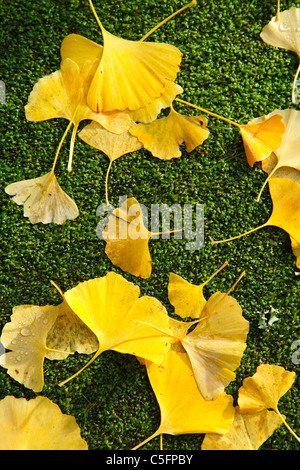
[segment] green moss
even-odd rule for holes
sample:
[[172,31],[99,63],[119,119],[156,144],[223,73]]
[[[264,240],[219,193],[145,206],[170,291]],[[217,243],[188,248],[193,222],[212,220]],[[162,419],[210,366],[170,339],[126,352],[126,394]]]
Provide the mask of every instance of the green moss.
[[[207,297],[217,290],[226,291],[244,269],[247,273],[233,292],[250,324],[248,344],[235,380],[227,390],[235,396],[243,378],[254,373],[259,364],[269,362],[297,372],[298,368],[291,360],[291,345],[299,336],[299,278],[294,276],[295,262],[287,233],[274,227],[269,227],[234,242],[212,246],[209,241],[230,237],[264,223],[271,213],[271,201],[267,188],[259,204],[254,201],[266,175],[258,168],[251,168],[233,156],[246,159],[238,130],[223,122],[209,117],[210,137],[201,148],[170,162],[159,161],[144,150],[123,157],[113,163],[109,183],[111,202],[117,204],[120,195],[134,196],[147,206],[153,203],[205,203],[205,245],[200,251],[186,251],[184,240],[154,240],[149,243],[154,264],[151,279],[142,280],[125,273],[127,279],[140,285],[142,294],[155,295],[173,313],[167,297],[168,272],[174,271],[193,283],[201,283],[226,260],[230,263],[204,290]],[[23,209],[12,202],[4,192],[5,186],[12,182],[41,175],[50,169],[58,143],[66,125],[61,119],[34,124],[26,121],[23,108],[37,79],[56,70],[60,63],[60,43],[67,34],[75,32],[101,43],[101,34],[85,0],[70,0],[63,3],[50,0],[4,0],[0,6],[2,63],[0,79],[6,82],[6,104],[0,105],[1,241],[0,297],[1,327],[8,321],[14,306],[24,304],[58,304],[59,295],[50,283],[51,278],[64,290],[84,280],[105,275],[109,270],[120,271],[112,266],[104,252],[104,243],[96,237],[96,209],[104,199],[104,182],[108,158],[78,139],[75,146],[74,169],[70,175],[66,170],[68,155],[67,143],[63,147],[57,168],[57,177],[63,188],[75,199],[80,211],[80,218],[60,226],[31,225],[23,216]],[[276,12],[275,1],[241,2],[237,0],[198,0],[198,5],[172,20],[154,33],[152,40],[168,42],[180,48],[184,55],[177,82],[184,87],[184,99],[241,123],[274,110],[291,107],[291,85],[298,60],[295,54],[266,45],[259,38],[260,31]],[[107,351],[75,379],[60,389],[56,384],[83,366],[89,358],[77,354],[62,362],[45,361],[45,386],[42,393],[60,406],[62,411],[75,416],[90,449],[129,449],[154,432],[159,425],[159,410],[144,369],[133,357]],[[128,39],[137,40],[165,17],[186,3],[182,1],[129,0],[125,2],[94,1],[105,27],[113,33]],[[296,384],[280,401],[279,408],[296,431],[299,400]],[[298,443],[282,426],[264,445],[262,449],[294,450]],[[8,394],[30,398],[36,395],[10,378],[4,369],[0,369],[1,399]],[[199,449],[203,436],[164,436],[164,449]],[[267,332],[258,328],[259,313],[271,307],[278,309],[280,319]],[[175,108],[192,115],[197,111],[177,103]],[[144,448],[159,449],[157,438]],[[282,9],[291,7],[295,2],[282,1]]]

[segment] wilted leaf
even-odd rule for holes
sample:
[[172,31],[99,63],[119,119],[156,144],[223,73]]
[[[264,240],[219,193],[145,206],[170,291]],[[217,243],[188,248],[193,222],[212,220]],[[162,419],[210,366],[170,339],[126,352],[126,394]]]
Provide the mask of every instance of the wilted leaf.
[[[64,293],[64,297],[70,307],[76,314],[89,328],[96,336],[99,342],[99,349],[95,355],[84,368],[92,362],[105,350],[113,350],[121,353],[132,354],[157,363],[161,362],[169,347],[170,339],[164,332],[169,332],[169,322],[167,311],[159,301],[153,297],[145,296],[139,298],[140,291],[138,287],[126,280],[120,275],[110,272],[106,276],[86,281]],[[78,375],[79,371],[72,378]],[[67,379],[64,383],[71,379]]]
[[[264,27],[260,35],[263,41],[270,45],[292,51],[296,53],[300,60],[300,37],[299,33],[300,25],[300,8],[292,7],[288,10],[278,12],[277,16],[273,17],[269,23]],[[292,102],[295,103],[296,101],[294,92],[297,79],[300,69],[300,63],[299,65],[294,80],[292,90]]]
[[45,397],[37,397],[28,401],[24,398],[16,398],[12,396],[6,396],[0,403],[0,450],[89,450],[86,441],[81,438],[80,429],[74,417],[63,414],[58,406]]
[[102,126],[96,122],[92,122],[83,128],[79,135],[80,138],[89,145],[100,150],[107,155],[112,162],[124,154],[136,151],[142,148],[142,145],[136,137],[134,137],[127,131],[120,134],[116,134],[108,131]]
[[13,196],[13,201],[20,205],[24,205],[24,216],[29,218],[30,222],[34,224],[41,222],[45,224],[51,223],[60,224],[64,223],[68,219],[73,220],[79,215],[77,207],[75,203],[62,189],[59,185],[53,170],[48,173],[40,177],[32,179],[16,182],[9,185],[4,189],[6,193]]
[[10,322],[5,324],[1,336],[1,341],[8,352],[0,356],[0,363],[2,367],[6,368],[10,376],[35,392],[41,392],[44,383],[43,368],[44,358],[46,357],[48,350],[46,343],[49,332],[54,324],[57,317],[57,308],[52,306],[43,306],[45,307],[26,305],[14,307]]
[[222,436],[215,434],[206,434],[201,447],[201,450],[257,450],[272,434],[282,423],[281,419],[274,411],[264,410],[260,412],[252,414],[240,414],[237,406],[235,409],[235,418],[228,432]]
[[[66,301],[64,299],[63,302],[56,307],[57,313],[57,317],[51,329],[48,334],[46,342],[48,350],[47,351],[46,357],[51,360],[58,359],[64,359],[69,354],[77,352],[81,354],[90,354],[98,350],[98,340],[94,334],[78,317],[70,308]],[[63,351],[65,354],[59,351]]]
[[234,409],[232,405],[232,397],[224,393],[215,400],[211,401],[204,400],[196,384],[189,360],[186,353],[170,349],[166,355],[162,363],[159,365],[146,361],[147,370],[150,382],[160,407],[161,419],[160,425],[155,433],[134,448],[136,449],[160,434],[165,434],[177,435],[181,434],[213,432],[223,434],[229,430],[234,416]]
[[148,124],[137,124],[131,127],[129,131],[132,135],[136,136],[146,149],[151,152],[153,156],[162,159],[169,160],[173,158],[177,158],[181,156],[181,152],[179,148],[180,144],[185,144],[187,153],[192,151],[209,137],[209,131],[206,127],[207,123],[207,119],[201,116],[184,116],[175,111],[171,106],[170,112],[168,116],[154,121]]

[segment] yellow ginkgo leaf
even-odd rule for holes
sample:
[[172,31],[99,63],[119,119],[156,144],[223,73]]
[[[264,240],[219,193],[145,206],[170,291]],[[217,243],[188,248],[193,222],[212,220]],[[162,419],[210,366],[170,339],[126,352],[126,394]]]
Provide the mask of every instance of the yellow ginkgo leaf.
[[49,350],[46,344],[48,334],[54,324],[57,317],[57,307],[49,306],[42,307],[38,306],[25,305],[14,308],[11,318],[11,322],[5,324],[1,336],[1,342],[8,351],[0,356],[0,365],[7,369],[9,375],[20,383],[36,392],[41,392],[44,383],[43,366],[44,360]]
[[24,398],[16,398],[12,396],[6,396],[0,403],[0,450],[88,450],[87,442],[81,436],[80,429],[73,416],[63,414],[58,406],[45,397],[37,397],[28,401]]
[[187,317],[196,318],[200,317],[202,310],[206,303],[206,299],[204,298],[203,291],[204,286],[229,263],[225,262],[211,277],[202,284],[198,285],[192,284],[187,281],[180,276],[174,273],[170,273],[169,277],[168,292],[168,296],[170,303],[175,307],[175,313],[183,318]]
[[[106,276],[83,282],[64,293],[64,298],[75,313],[90,329],[97,337],[99,344],[98,350],[92,359],[78,372],[71,377],[74,377],[98,357],[103,351],[112,350],[141,357],[157,363],[161,362],[169,347],[170,339],[164,332],[169,332],[169,323],[167,311],[157,299],[147,296],[139,297],[140,293],[139,287],[128,281],[120,275],[110,272]],[[66,383],[70,378],[61,384]]]
[[184,336],[178,338],[184,348],[187,352],[191,363],[195,379],[200,391],[206,400],[212,400],[222,393],[227,385],[236,378],[234,371],[238,368],[244,351],[246,347],[246,340],[249,329],[249,323],[242,315],[242,309],[234,298],[226,293],[217,292],[208,299],[202,311],[198,324],[192,331]]
[[273,152],[280,147],[285,129],[285,125],[282,119],[282,115],[277,114],[270,116],[267,120],[260,122],[251,122],[246,125],[241,125],[240,130],[244,145],[247,160],[250,166],[253,167],[254,163],[260,161],[265,160]]
[[168,116],[154,121],[148,124],[137,124],[131,127],[129,131],[132,135],[136,136],[143,144],[146,149],[151,152],[153,156],[162,159],[169,160],[173,158],[178,158],[182,155],[179,146],[184,143],[186,147],[186,151],[190,152],[206,140],[210,131],[206,128],[207,122],[206,118],[199,116],[184,116],[175,111],[171,105],[170,112]]
[[113,211],[108,218],[108,222],[102,234],[102,236],[106,243],[105,253],[114,265],[135,276],[143,278],[149,278],[152,271],[152,263],[149,248],[149,241],[151,234],[144,225],[142,210],[138,202],[135,198],[129,198],[123,202],[121,206]]
[[96,122],[92,122],[83,128],[79,135],[80,138],[89,145],[98,149],[105,153],[112,162],[124,154],[136,151],[142,148],[142,145],[137,138],[132,136],[128,131],[118,134],[110,132]]
[[271,409],[275,411],[287,428],[300,443],[300,439],[294,432],[287,423],[284,416],[278,411],[278,403],[280,399],[293,385],[296,375],[294,372],[289,372],[280,366],[267,364],[263,364],[258,366],[255,374],[251,377],[245,378],[242,385],[239,390],[238,395],[238,405],[241,413],[255,413],[267,409]]
[[275,110],[270,114],[253,120],[252,123],[268,122],[271,118],[275,118],[277,116],[282,116],[285,129],[280,146],[271,153],[269,157],[262,161],[262,169],[269,174],[263,185],[258,196],[257,201],[258,201],[265,186],[271,177],[280,170],[286,169],[300,171],[300,156],[299,145],[298,145],[300,137],[300,112],[293,109],[286,109],[284,110]]
[[[288,10],[279,12],[279,8],[276,16],[271,19],[271,20],[263,29],[260,36],[264,42],[275,47],[286,49],[292,51],[297,54],[300,60],[300,38],[299,34],[300,24],[300,8],[292,7]],[[292,90],[292,102],[296,104],[295,90],[296,84],[300,69],[300,62],[294,79]]]
[[223,240],[210,242],[213,244],[221,243],[231,241],[237,239],[267,226],[276,226],[284,230],[293,238],[297,241],[300,240],[300,184],[288,178],[274,176],[269,181],[270,192],[273,204],[273,208],[272,213],[267,222],[242,234]]
[[174,45],[126,40],[115,36],[106,31],[100,23],[104,44],[102,58],[91,83],[88,94],[87,101],[92,110],[97,113],[118,110],[122,111],[127,109],[134,111],[148,105],[163,94],[166,80],[174,81],[178,72],[182,54]]
[[201,450],[258,450],[261,446],[273,433],[282,423],[281,419],[274,411],[264,410],[260,412],[248,415],[244,414],[241,414],[236,406],[234,420],[228,432],[221,436],[217,434],[206,434],[206,435],[201,446]]
[[75,203],[62,189],[59,185],[53,170],[48,173],[37,178],[16,182],[9,185],[5,188],[5,192],[10,195],[15,197],[12,199],[16,204],[24,206],[24,216],[29,218],[31,223],[35,224],[40,222],[44,224],[53,223],[58,224],[62,224],[67,220],[75,219],[79,214],[78,209]]
[[227,433],[232,423],[234,415],[233,399],[230,395],[222,394],[216,400],[210,401],[204,400],[196,384],[187,354],[170,349],[160,366],[146,360],[147,373],[153,390],[155,394],[160,408],[161,420],[159,427],[153,434],[135,447],[134,450],[140,447],[155,437],[164,433],[173,435],[210,432],[221,434]]
[[279,399],[290,389],[294,382],[296,373],[287,371],[281,366],[267,364],[263,364],[258,366],[255,374],[251,377],[245,378],[242,385],[239,390],[238,402],[239,408],[241,413],[253,413],[267,409],[272,409],[276,411]]

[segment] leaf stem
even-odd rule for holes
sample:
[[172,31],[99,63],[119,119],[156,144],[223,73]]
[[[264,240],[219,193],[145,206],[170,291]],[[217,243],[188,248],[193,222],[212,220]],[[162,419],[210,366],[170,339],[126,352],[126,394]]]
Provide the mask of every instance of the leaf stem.
[[68,125],[61,139],[56,152],[52,168],[52,170],[50,171],[54,172],[58,157],[63,143],[70,128],[73,123],[73,121],[71,120]]
[[293,82],[292,89],[292,103],[295,104],[296,104],[295,91],[296,85],[300,70],[300,61],[296,72],[296,74]]
[[229,238],[227,239],[216,241],[211,241],[212,246],[213,245],[230,241],[237,239],[251,233],[264,227],[268,225],[268,223],[266,223],[262,225],[248,231],[234,237]]
[[104,29],[97,14],[95,9],[91,0],[88,0],[89,2],[90,7],[99,26],[102,32],[103,32],[103,28]]
[[241,127],[240,124],[221,116],[215,113],[209,111],[205,109],[188,102],[180,99],[179,98],[175,98],[175,101],[177,101],[194,108],[199,110],[212,116],[227,122],[239,128]]
[[63,386],[64,385],[68,382],[73,379],[77,376],[95,360],[102,352],[102,351],[100,348],[93,357],[79,370],[74,374],[68,378],[58,384],[59,386]]
[[109,175],[111,167],[113,160],[110,160],[110,162],[107,170],[105,182],[105,190],[106,204],[109,205],[108,192],[108,183]]
[[158,435],[158,431],[156,431],[156,432],[147,438],[139,444],[130,450],[136,450],[141,447],[148,442],[154,438]]
[[290,432],[297,440],[299,442],[300,442],[300,438],[297,435],[291,428],[286,421],[283,415],[279,412],[278,408],[275,409],[275,410],[277,414],[278,414],[281,419],[283,423]]
[[277,8],[276,21],[279,21],[280,7],[280,0],[277,0]]
[[76,133],[78,128],[79,122],[75,123],[73,128],[70,145],[69,156],[68,166],[67,168],[70,173],[72,170],[72,164],[74,148],[75,141],[76,137]]
[[140,39],[140,42],[144,41],[146,39],[154,32],[160,27],[168,21],[174,17],[178,14],[182,12],[186,9],[197,3],[196,0],[192,0],[191,2],[180,9],[166,18],[153,28],[144,36]]

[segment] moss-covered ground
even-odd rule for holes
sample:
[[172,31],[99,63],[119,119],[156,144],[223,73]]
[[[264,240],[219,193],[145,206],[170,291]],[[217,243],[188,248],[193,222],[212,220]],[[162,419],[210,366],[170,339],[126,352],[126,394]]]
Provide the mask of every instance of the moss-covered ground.
[[[67,122],[59,119],[39,123],[27,122],[23,111],[30,92],[38,79],[58,69],[60,64],[60,43],[69,33],[77,33],[101,43],[101,34],[90,10],[87,0],[2,0],[0,4],[0,79],[6,83],[6,103],[0,105],[1,243],[0,288],[1,327],[8,322],[14,306],[25,304],[58,304],[61,298],[49,281],[54,280],[63,291],[89,278],[104,276],[111,269],[140,286],[141,293],[156,296],[172,314],[173,310],[166,295],[170,270],[197,284],[203,283],[226,259],[229,265],[205,287],[205,295],[228,290],[243,270],[247,272],[232,294],[242,306],[244,316],[250,323],[247,346],[235,380],[227,389],[236,398],[238,389],[245,377],[253,374],[260,363],[276,364],[297,373],[300,367],[292,362],[292,343],[299,339],[299,278],[295,276],[295,261],[287,233],[277,227],[269,227],[230,243],[211,246],[211,241],[233,236],[264,223],[271,213],[272,205],[267,187],[259,203],[254,201],[266,176],[259,167],[251,168],[246,162],[241,138],[237,128],[214,118],[209,118],[210,137],[205,144],[189,154],[184,151],[181,158],[168,161],[159,160],[143,149],[113,162],[109,183],[110,200],[116,206],[120,195],[133,196],[148,207],[152,203],[205,204],[205,244],[199,251],[185,250],[186,240],[154,240],[149,244],[153,261],[153,275],[147,280],[137,279],[113,266],[104,253],[105,244],[96,235],[98,205],[105,200],[104,181],[109,158],[77,138],[72,173],[67,173],[68,141],[63,146],[56,172],[61,187],[77,202],[80,217],[63,225],[32,225],[23,215],[23,208],[16,205],[3,191],[6,186],[15,181],[41,176],[50,170],[57,146]],[[266,45],[259,37],[260,31],[276,12],[276,0],[218,0],[198,0],[197,6],[184,12],[155,32],[151,40],[170,43],[178,47],[184,55],[177,81],[184,89],[183,99],[242,123],[272,111],[291,107],[291,86],[298,62],[296,54]],[[61,388],[56,384],[86,364],[87,356],[75,354],[64,361],[44,361],[45,385],[41,393],[59,405],[64,412],[75,416],[90,449],[130,449],[155,431],[159,423],[159,410],[144,369],[133,357],[107,351],[76,378]],[[113,34],[136,41],[164,18],[185,4],[183,0],[95,0],[95,6],[105,28]],[[279,408],[292,428],[297,432],[300,401],[296,383],[279,402]],[[299,444],[282,425],[260,449],[295,450]],[[31,398],[36,394],[13,380],[0,368],[0,399],[8,395]],[[200,449],[203,435],[164,436],[164,449]],[[259,328],[260,314],[272,307],[278,310],[279,321],[266,330]],[[175,109],[195,116],[196,110],[176,104]],[[156,439],[146,444],[145,449],[160,449]],[[281,2],[283,10],[298,3],[286,1]]]

